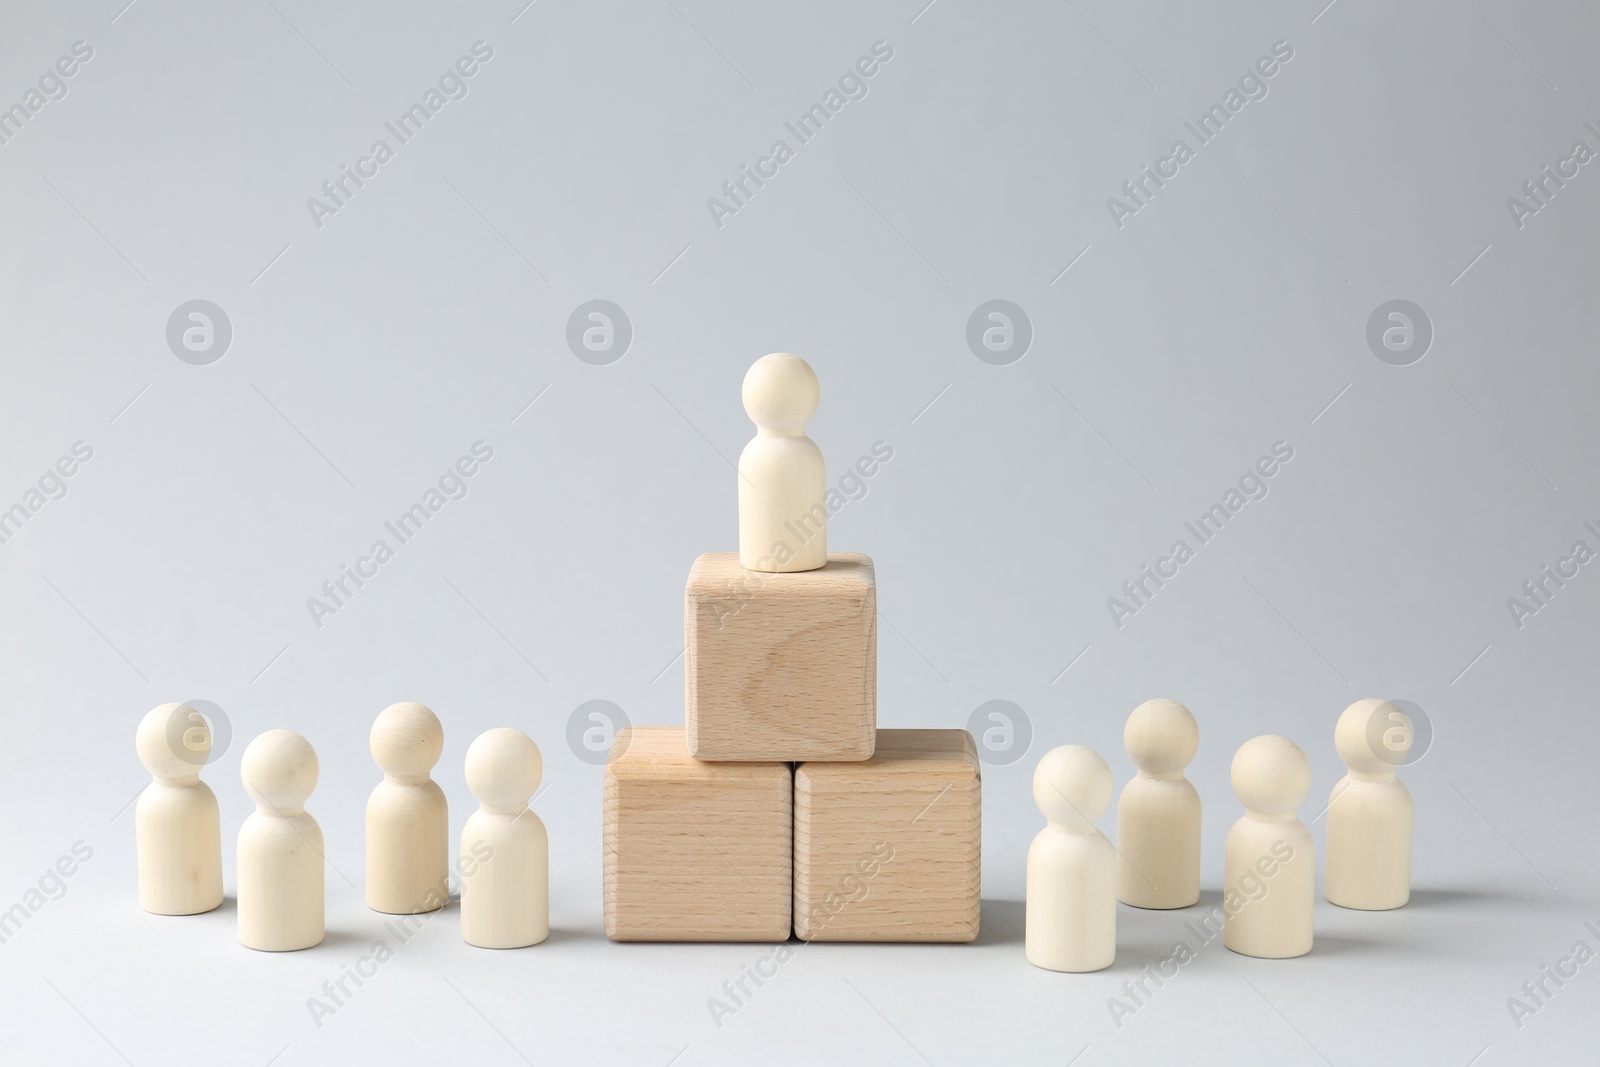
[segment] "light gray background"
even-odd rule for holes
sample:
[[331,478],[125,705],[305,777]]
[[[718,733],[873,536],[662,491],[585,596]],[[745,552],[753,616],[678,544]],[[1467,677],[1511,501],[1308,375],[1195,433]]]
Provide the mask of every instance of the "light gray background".
[[[0,1048],[29,1063],[667,1062],[1550,1063],[1592,1056],[1600,963],[1590,963],[1519,1029],[1505,1002],[1583,939],[1596,949],[1593,651],[1600,581],[1588,566],[1519,630],[1506,601],[1600,520],[1594,357],[1598,164],[1590,164],[1520,229],[1505,202],[1600,120],[1592,7],[1485,0],[987,5],[959,0],[761,6],[703,0],[322,6],[304,1],[11,3],[0,18],[0,103],[10,105],[80,39],[95,55],[0,153],[0,507],[10,507],[79,439],[94,456],[0,551],[5,692],[0,909],[18,901],[77,840],[94,855],[0,950]],[[681,722],[681,587],[694,555],[736,545],[734,458],[750,434],[737,389],[751,359],[781,349],[806,355],[824,388],[812,430],[836,478],[878,439],[896,454],[832,523],[831,545],[874,555],[880,580],[880,724],[960,727],[985,700],[1013,700],[1032,721],[1032,750],[985,773],[984,935],[976,947],[808,946],[720,1029],[705,1005],[760,947],[612,945],[600,933],[600,771],[567,750],[566,721],[582,701],[611,699],[636,723]],[[1316,950],[1296,962],[1251,961],[1213,944],[1119,1029],[1106,999],[1169,949],[1187,915],[1120,910],[1116,967],[1089,977],[1043,973],[1023,960],[1020,913],[1033,762],[1056,743],[1090,744],[1127,780],[1120,730],[1129,708],[1157,694],[1189,703],[1203,730],[1191,775],[1205,800],[1205,902],[1217,902],[1233,749],[1259,732],[1297,739],[1314,764],[1309,820],[1340,774],[1331,729],[1342,707],[1369,694],[1413,700],[1432,718],[1433,749],[1404,775],[1417,800],[1416,893],[1404,911],[1366,915],[1319,904]],[[381,922],[362,906],[362,804],[376,777],[365,737],[375,712],[401,698],[426,701],[446,723],[442,782],[457,826],[471,808],[460,766],[469,739],[494,724],[524,728],[545,750],[554,934],[538,949],[502,954],[466,948],[446,911],[319,1029],[305,1001],[366,951]],[[231,910],[175,921],[137,909],[130,801],[146,779],[131,745],[142,712],[184,698],[225,708],[234,742],[206,774],[221,798],[229,897],[244,743],[272,726],[303,731],[323,761],[311,807],[327,833],[329,938],[320,949],[281,957],[239,948]],[[1279,439],[1295,458],[1146,608],[1117,629],[1105,603]],[[305,603],[480,438],[495,459],[335,616],[313,625]],[[880,39],[895,51],[868,88],[719,230],[705,204]],[[480,39],[495,56],[336,216],[315,227],[305,204]],[[1105,204],[1281,39],[1295,58],[1120,230]],[[1367,317],[1391,298],[1419,303],[1436,331],[1425,359],[1392,367],[1367,348]],[[612,366],[581,363],[564,342],[571,311],[597,297],[625,308],[635,339]],[[997,297],[1024,308],[1035,336],[1020,362],[992,367],[966,347],[967,316]],[[220,362],[189,366],[166,346],[167,317],[192,298],[225,308],[235,336]]]

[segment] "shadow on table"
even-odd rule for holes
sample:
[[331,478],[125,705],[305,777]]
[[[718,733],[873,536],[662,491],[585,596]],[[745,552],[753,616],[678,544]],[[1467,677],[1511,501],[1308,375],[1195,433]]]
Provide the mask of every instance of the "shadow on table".
[[983,899],[981,903],[979,933],[975,943],[979,945],[1022,944],[1024,937],[1024,924],[1025,906],[1022,901]]

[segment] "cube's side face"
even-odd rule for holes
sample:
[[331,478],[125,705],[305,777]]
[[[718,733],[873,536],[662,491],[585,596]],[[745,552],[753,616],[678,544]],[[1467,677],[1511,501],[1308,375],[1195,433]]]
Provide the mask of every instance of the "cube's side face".
[[615,774],[608,766],[604,802],[604,906],[607,937],[620,941],[779,941],[789,937],[792,893],[792,775],[786,766],[772,766],[764,773],[720,780],[701,776]]
[[714,760],[862,761],[872,755],[876,732],[876,593],[871,580],[829,586],[828,595],[803,595],[793,592],[808,574],[757,577],[743,584],[707,582],[689,589],[686,601],[686,722],[689,751],[696,759]]
[[794,929],[802,940],[848,941],[970,942],[978,935],[980,905],[981,780],[975,772],[960,766],[927,774],[885,773],[843,774],[839,768],[800,767],[796,774]]

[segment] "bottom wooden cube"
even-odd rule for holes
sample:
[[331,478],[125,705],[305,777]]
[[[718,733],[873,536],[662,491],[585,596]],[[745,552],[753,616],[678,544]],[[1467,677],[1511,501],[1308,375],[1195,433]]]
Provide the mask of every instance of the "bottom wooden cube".
[[852,941],[970,942],[978,935],[980,903],[981,780],[979,759],[972,736],[964,730],[916,730],[878,729],[874,756],[860,763],[803,763],[796,768],[794,791],[794,932],[801,940]]
[[792,879],[793,777],[789,763],[699,762],[689,757],[683,727],[629,727],[617,733],[604,775],[604,907],[606,936],[617,941],[784,941],[790,936]]

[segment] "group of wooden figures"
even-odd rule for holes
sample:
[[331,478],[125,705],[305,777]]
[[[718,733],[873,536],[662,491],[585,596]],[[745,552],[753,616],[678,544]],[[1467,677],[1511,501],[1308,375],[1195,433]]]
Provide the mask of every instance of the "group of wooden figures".
[[[256,808],[239,829],[236,859],[238,937],[243,946],[266,951],[293,951],[318,945],[325,937],[324,845],[320,826],[304,807],[319,778],[318,756],[303,736],[286,730],[271,730],[255,738],[243,753],[240,776]],[[527,808],[543,774],[539,747],[520,730],[499,727],[479,735],[464,758],[467,785],[481,805],[461,830],[458,868],[461,932],[468,943],[489,949],[535,945],[548,936],[548,838],[541,820]],[[198,775],[211,749],[210,729],[200,712],[182,703],[153,708],[139,724],[137,754],[154,779],[140,796],[135,811],[140,905],[147,911],[170,916],[209,912],[223,901],[220,825],[217,797]],[[377,912],[404,915],[426,914],[443,908],[451,898],[446,797],[429,774],[443,751],[443,729],[432,710],[408,701],[385,708],[371,728],[371,752],[385,776],[371,794],[366,810],[366,903]]]
[[[769,940],[971,942],[978,932],[981,783],[973,738],[963,730],[874,730],[874,753],[859,761],[708,761],[691,757],[683,728],[637,726],[619,732],[605,775],[605,924],[613,940],[765,941]],[[1036,766],[1032,793],[1047,822],[1028,852],[1025,946],[1029,962],[1054,971],[1098,971],[1115,961],[1116,902],[1148,909],[1187,909],[1200,901],[1201,801],[1183,772],[1198,748],[1198,728],[1188,708],[1171,700],[1150,700],[1133,710],[1123,738],[1139,773],[1122,789],[1114,847],[1096,825],[1112,800],[1111,770],[1096,752],[1075,744],[1051,749]],[[1224,944],[1245,955],[1280,959],[1311,950],[1315,860],[1312,836],[1295,814],[1310,788],[1310,764],[1292,741],[1269,735],[1247,741],[1232,760],[1232,783],[1247,812],[1228,833],[1222,902]],[[527,808],[543,773],[539,748],[521,731],[501,727],[478,736],[466,752],[465,778],[480,806],[461,829],[457,869],[462,937],[476,947],[511,948],[538,944],[549,932],[548,840],[543,822]],[[319,776],[316,753],[300,734],[274,729],[252,740],[240,762],[244,786],[257,806],[238,832],[237,932],[246,947],[277,952],[312,947],[324,939],[324,858],[321,828],[304,806]],[[1347,707],[1335,728],[1335,745],[1348,770],[1327,805],[1325,896],[1337,906],[1365,910],[1397,909],[1410,899],[1412,798],[1394,773],[1410,752],[1411,723],[1394,703],[1369,698]],[[198,776],[210,750],[210,730],[198,710],[170,703],[148,712],[137,729],[136,750],[154,779],[135,805],[140,904],[153,914],[186,915],[214,910],[224,899],[217,797]],[[384,774],[366,807],[366,902],[375,911],[406,916],[438,911],[452,899],[446,797],[429,775],[442,753],[443,728],[431,709],[409,701],[386,708],[372,725],[370,750]]]
[[[1116,902],[1147,909],[1179,909],[1199,903],[1202,801],[1183,773],[1196,751],[1200,734],[1189,709],[1171,700],[1151,700],[1134,709],[1124,731],[1125,746],[1140,772],[1125,786],[1118,804],[1116,846],[1095,825],[1110,804],[1113,783],[1107,763],[1091,749],[1068,744],[1049,751],[1036,766],[1032,794],[1048,825],[1036,836],[1028,854],[1025,945],[1028,960],[1048,970],[1079,972],[1101,970],[1115,962]],[[1243,955],[1285,959],[1307,954],[1312,946],[1316,855],[1311,834],[1295,813],[1310,788],[1310,766],[1302,750],[1286,738],[1266,734],[1249,740],[1236,752],[1230,772],[1234,790],[1246,810],[1227,837],[1221,913],[1225,946]],[[1386,910],[1401,907],[1409,900],[1413,814],[1410,793],[1394,774],[1412,749],[1412,723],[1394,702],[1367,698],[1345,708],[1335,727],[1335,746],[1349,773],[1335,785],[1327,809],[1325,895],[1331,903],[1355,910]]]
[[[624,728],[616,734],[603,779],[604,930],[617,941],[861,941],[969,942],[977,938],[980,912],[981,778],[977,748],[966,730],[876,728],[876,571],[866,555],[827,552],[827,518],[834,507],[820,450],[804,431],[820,398],[815,372],[797,355],[773,354],[756,361],[743,380],[742,401],[757,430],[738,461],[739,552],[703,554],[691,567],[685,598],[685,726]],[[1201,800],[1183,773],[1199,744],[1195,719],[1180,703],[1157,699],[1134,709],[1124,736],[1139,773],[1121,793],[1115,849],[1095,825],[1111,802],[1112,776],[1102,757],[1080,745],[1052,749],[1037,765],[1032,792],[1048,823],[1027,854],[1026,958],[1053,971],[1094,971],[1114,962],[1116,901],[1145,908],[1186,908],[1199,902]],[[1311,949],[1315,859],[1311,835],[1294,814],[1311,784],[1307,758],[1291,741],[1269,735],[1246,742],[1232,762],[1232,785],[1248,811],[1228,835],[1223,909],[1228,947],[1255,957],[1294,957]],[[466,782],[480,805],[461,830],[458,871],[462,937],[477,947],[510,948],[537,944],[549,934],[548,838],[528,805],[543,772],[539,748],[522,732],[502,727],[478,736],[465,755]],[[277,729],[254,738],[241,759],[243,783],[257,807],[237,835],[238,938],[247,947],[276,951],[309,948],[324,939],[323,834],[304,806],[318,779],[317,755],[302,736]],[[405,915],[435,912],[451,899],[446,797],[429,775],[444,746],[439,718],[419,703],[387,707],[371,729],[371,752],[384,774],[366,808],[366,900],[375,911]],[[154,779],[137,803],[140,904],[151,913],[193,915],[223,901],[218,802],[198,775],[211,746],[204,717],[184,704],[154,708],[138,727],[137,752]],[[1328,807],[1327,899],[1349,908],[1388,909],[1409,899],[1412,801],[1393,773],[1410,749],[1410,724],[1392,703],[1362,700],[1340,717],[1335,742],[1350,771]]]

